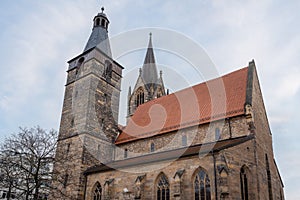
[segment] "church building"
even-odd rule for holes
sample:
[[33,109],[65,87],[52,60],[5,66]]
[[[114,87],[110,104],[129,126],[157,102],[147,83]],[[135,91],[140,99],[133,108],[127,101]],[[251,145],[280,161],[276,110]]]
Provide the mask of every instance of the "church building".
[[209,80],[170,94],[164,85],[162,72],[157,69],[154,49],[155,43],[150,32],[145,58],[133,87],[128,89],[127,106],[127,123],[124,127],[118,123],[122,70],[126,68],[113,59],[108,34],[109,20],[103,10],[93,18],[93,29],[83,52],[69,61],[68,74],[65,89],[57,149],[54,167],[53,188],[50,199],[95,200],[123,200],[127,199],[158,200],[284,200],[283,184],[275,161],[272,144],[272,136],[260,87],[256,66],[253,60],[244,67],[214,79]]

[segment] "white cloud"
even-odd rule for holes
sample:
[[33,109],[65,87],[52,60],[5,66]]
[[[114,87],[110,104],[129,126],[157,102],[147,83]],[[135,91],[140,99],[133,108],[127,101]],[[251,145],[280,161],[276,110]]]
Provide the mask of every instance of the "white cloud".
[[[109,34],[113,35],[136,27],[155,26],[160,26],[181,32],[203,45],[217,66],[221,74],[226,73],[247,65],[251,58],[255,59],[266,104],[273,130],[274,135],[278,134],[284,135],[280,130],[287,130],[291,132],[298,132],[298,129],[287,124],[297,124],[299,120],[298,116],[300,79],[298,55],[300,51],[299,23],[300,17],[299,11],[300,1],[281,2],[268,0],[239,2],[231,0],[222,1],[218,0],[188,1],[143,1],[139,2],[127,0],[110,1],[106,0],[101,2],[106,8],[106,12],[111,21]],[[4,30],[0,35],[0,40],[6,51],[5,56],[1,58],[0,90],[0,124],[1,128],[0,134],[4,134],[20,125],[24,124],[29,126],[41,123],[46,126],[58,128],[65,79],[66,61],[81,52],[87,40],[91,30],[91,21],[96,12],[100,11],[101,5],[95,0],[87,2],[83,0],[63,1],[34,2],[36,6],[27,11],[23,8],[19,8],[18,13],[22,13],[22,17],[12,23],[8,23],[9,18],[0,22],[9,24],[9,28]],[[285,181],[287,197],[291,199],[298,199],[296,189],[288,185],[296,185],[291,175],[298,173],[296,167],[300,164],[287,162],[285,156],[292,155],[296,156],[300,153],[297,151],[290,154],[278,143],[276,155],[283,158],[277,163],[281,168],[282,175]],[[299,135],[293,135],[292,138],[285,138],[288,142],[300,140]],[[142,63],[143,57],[137,59]],[[172,83],[164,83],[168,86]]]
[[299,80],[300,75],[300,71],[293,73],[292,71],[288,71],[287,74],[281,76],[284,76],[280,82],[279,86],[276,92],[277,94],[277,98],[275,99],[289,98],[293,97],[299,91],[300,85],[300,78]]
[[[0,101],[0,111],[6,114],[1,116],[6,120],[1,120],[1,126],[11,126],[17,127],[28,123],[29,126],[42,123],[42,119],[47,118],[44,123],[48,127],[58,128],[57,124],[59,119],[60,108],[55,110],[57,116],[49,115],[47,106],[43,107],[42,104],[48,100],[46,98],[51,99],[54,104],[60,105],[61,101],[66,67],[66,60],[83,50],[84,43],[74,42],[74,39],[81,34],[79,30],[84,29],[87,34],[82,36],[85,41],[91,29],[91,23],[86,23],[86,19],[91,20],[90,14],[93,10],[92,6],[85,6],[84,2],[77,4],[70,2],[61,2],[59,7],[54,1],[53,4],[40,3],[30,12],[25,14],[15,23],[10,26],[6,31],[5,38],[0,38],[6,45],[10,53],[9,57],[2,58],[2,64],[1,68],[7,72],[1,74],[1,81],[0,88],[1,92]],[[83,8],[90,11],[90,12],[81,12]],[[59,85],[59,89],[51,87],[54,85]],[[8,132],[0,132],[0,134],[8,134]],[[53,96],[58,98],[54,100]],[[31,110],[30,114],[27,112]]]

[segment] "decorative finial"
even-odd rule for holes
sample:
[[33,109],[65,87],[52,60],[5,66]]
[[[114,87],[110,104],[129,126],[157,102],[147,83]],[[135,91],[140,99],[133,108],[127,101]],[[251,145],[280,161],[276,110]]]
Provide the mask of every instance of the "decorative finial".
[[161,78],[163,73],[161,69],[160,71],[160,76]]
[[104,11],[104,7],[101,8],[103,14]]
[[141,75],[142,71],[141,67],[140,69],[139,67],[139,75]]
[[151,39],[152,36],[152,33],[150,31],[149,35]]

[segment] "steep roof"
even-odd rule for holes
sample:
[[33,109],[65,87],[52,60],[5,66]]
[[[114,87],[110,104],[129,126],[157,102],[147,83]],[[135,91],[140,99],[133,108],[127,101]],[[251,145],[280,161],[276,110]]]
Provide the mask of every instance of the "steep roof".
[[[92,32],[85,47],[83,52],[85,52],[95,47],[98,48],[107,55],[107,56],[112,57],[110,46],[110,42],[109,41],[107,28],[109,21],[105,13],[103,13],[104,9],[103,7],[102,9],[102,13],[98,13],[98,15],[96,15],[94,19],[94,23],[93,27]],[[102,23],[101,25],[100,20],[104,22],[103,25]],[[95,22],[98,21],[99,21],[99,22]]]
[[150,33],[149,43],[148,46],[144,62],[142,69],[142,77],[146,85],[151,84],[156,84],[158,80],[158,76],[154,53],[152,43],[152,34]]
[[108,35],[107,30],[101,27],[94,27],[86,45],[84,49],[84,52],[94,47],[96,47],[98,48],[105,53],[110,57],[112,56],[111,52]]
[[212,80],[207,81],[163,97],[150,101],[144,104],[140,105],[128,122],[128,124],[118,137],[115,144],[120,144],[161,134],[200,124],[202,124],[217,120],[244,114],[244,109],[246,98],[248,67],[246,67]]

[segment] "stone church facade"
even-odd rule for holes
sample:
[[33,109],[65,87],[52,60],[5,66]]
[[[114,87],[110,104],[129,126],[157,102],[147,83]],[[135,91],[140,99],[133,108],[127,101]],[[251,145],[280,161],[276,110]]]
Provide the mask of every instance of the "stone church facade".
[[245,200],[284,200],[283,184],[274,158],[271,133],[265,109],[257,73],[254,61],[249,62],[248,66],[215,79],[210,80],[171,94],[166,91],[163,81],[162,72],[158,73],[155,60],[151,34],[143,66],[140,70],[134,89],[129,88],[128,94],[127,123],[125,127],[117,123],[119,109],[120,87],[123,67],[112,58],[108,35],[109,20],[103,11],[94,17],[91,35],[83,52],[69,61],[68,75],[65,92],[54,171],[53,190],[50,199],[67,199],[90,200],[111,199],[180,200],[216,200],[220,199]]

